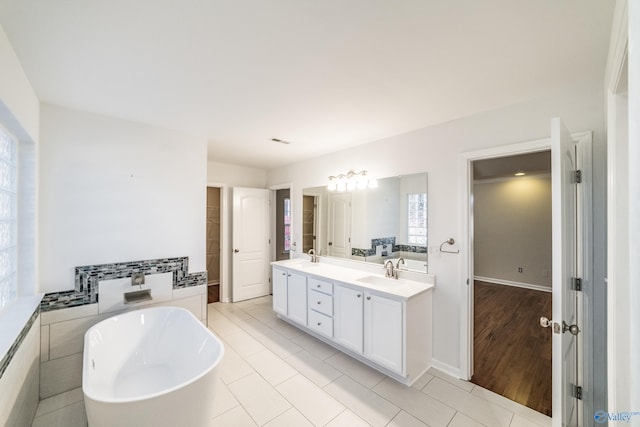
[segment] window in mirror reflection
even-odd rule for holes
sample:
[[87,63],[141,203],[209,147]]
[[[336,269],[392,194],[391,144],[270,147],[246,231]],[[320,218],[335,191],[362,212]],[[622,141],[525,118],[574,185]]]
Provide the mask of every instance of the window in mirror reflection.
[[408,214],[407,222],[408,226],[407,235],[409,244],[422,245],[426,245],[427,241],[427,193],[411,193],[407,195],[407,216]]
[[284,213],[283,217],[284,223],[284,251],[288,253],[290,251],[291,241],[291,200],[288,198],[284,198]]

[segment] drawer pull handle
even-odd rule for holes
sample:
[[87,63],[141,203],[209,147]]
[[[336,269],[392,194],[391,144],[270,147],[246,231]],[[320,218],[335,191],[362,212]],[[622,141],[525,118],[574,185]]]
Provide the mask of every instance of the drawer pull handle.
[[319,322],[318,321],[317,326],[321,326],[321,322]]
[[317,288],[320,288],[322,286],[319,284],[318,283]]
[[317,304],[320,305],[321,303],[321,301],[317,301]]

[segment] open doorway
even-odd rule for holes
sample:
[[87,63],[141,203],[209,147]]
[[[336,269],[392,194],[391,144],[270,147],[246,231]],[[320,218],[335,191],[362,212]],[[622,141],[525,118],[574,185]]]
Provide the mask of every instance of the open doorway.
[[221,242],[221,188],[217,187],[207,187],[206,234],[206,262],[208,282],[207,285],[208,303],[218,302],[220,298]]
[[276,236],[275,241],[276,245],[275,250],[275,260],[278,261],[289,259],[291,250],[291,217],[292,213],[291,208],[292,205],[290,195],[290,188],[276,190],[276,222],[275,227]]
[[552,352],[551,331],[539,327],[539,317],[551,317],[552,287],[551,276],[552,248],[551,152],[546,151],[472,161],[473,185],[473,242],[474,264],[473,291],[474,322],[473,371],[472,382],[547,415],[552,416]]

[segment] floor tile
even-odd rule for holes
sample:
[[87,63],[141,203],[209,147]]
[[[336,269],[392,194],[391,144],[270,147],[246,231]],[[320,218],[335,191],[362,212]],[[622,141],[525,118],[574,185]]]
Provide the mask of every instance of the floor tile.
[[265,423],[265,427],[300,427],[313,426],[299,411],[294,408],[291,408],[271,421],[266,424]]
[[248,318],[250,319],[236,321],[236,324],[244,330],[250,335],[255,338],[272,333],[275,331],[262,322],[254,318]]
[[421,377],[412,384],[412,387],[418,390],[422,390],[426,384],[434,378],[435,377],[431,374],[427,372],[425,372]]
[[343,405],[302,375],[297,375],[276,387],[276,389],[308,419],[315,425],[323,425],[329,422],[345,409]]
[[455,414],[455,410],[439,401],[415,389],[406,386],[390,378],[386,378],[372,389],[383,397],[404,410],[421,421],[432,427],[447,426]]
[[[387,427],[430,427],[425,424],[405,411],[400,411],[396,417],[389,423]],[[448,427],[453,426],[450,423]]]
[[219,378],[215,391],[215,397],[211,403],[208,404],[213,405],[213,416],[216,417],[234,408],[240,404],[225,384]]
[[300,373],[317,385],[322,388],[333,381],[337,378],[343,375],[341,372],[329,365],[324,361],[316,358],[306,351],[302,351],[291,356],[286,359],[286,362],[296,369]]
[[258,425],[262,425],[276,417],[290,408],[291,404],[260,376],[254,373],[235,382],[228,386],[231,391],[251,417]]
[[428,373],[445,381],[462,389],[467,392],[471,392],[475,386],[473,383],[456,378],[453,377],[433,367],[428,370]]
[[500,395],[491,391],[478,386],[473,389],[472,394],[503,407],[504,408],[511,411],[520,416],[532,422],[536,425],[547,427],[551,427],[551,418],[543,414]]
[[346,409],[342,412],[327,424],[326,423],[326,427],[368,427],[371,425],[359,417],[354,413],[348,409]]
[[[514,414],[514,416],[511,422],[510,427],[540,427],[541,425],[533,421],[518,414]],[[549,422],[548,426],[550,427],[551,426],[551,422]]]
[[302,348],[276,331],[270,334],[255,337],[257,341],[264,345],[268,349],[278,356],[284,359],[303,350]]
[[342,376],[324,388],[324,390],[372,426],[385,426],[400,412],[400,408],[390,402],[371,390],[347,376]]
[[298,374],[298,372],[280,358],[268,350],[265,350],[252,355],[246,358],[246,360],[258,373],[272,385],[277,385],[290,378]]
[[280,319],[276,319],[276,321],[267,325],[276,331],[286,338],[291,339],[300,336],[304,334],[301,330]]
[[245,427],[258,426],[251,417],[242,406],[239,405],[229,411],[214,418],[209,425],[211,427]]
[[448,426],[449,427],[484,427],[484,425],[461,413],[462,412],[457,412],[452,420]]
[[310,335],[304,334],[296,337],[291,340],[299,345],[315,357],[323,360],[328,358],[332,356],[337,353],[336,349]]
[[81,402],[77,402],[35,418],[31,427],[87,427],[87,421],[84,403],[82,400]]
[[229,335],[224,337],[225,343],[227,343],[242,357],[246,357],[264,350],[266,350],[266,348],[243,330],[241,332]]
[[343,353],[339,352],[325,360],[325,362],[339,370],[364,386],[368,388],[372,388],[387,376],[357,360]]
[[84,396],[82,388],[75,388],[75,389],[44,399],[39,402],[35,416],[37,417],[72,404],[83,401]]
[[220,366],[220,378],[227,384],[229,384],[255,372],[253,368],[230,347],[225,345],[225,353]]
[[481,423],[491,427],[509,426],[514,413],[499,406],[489,402],[473,394],[469,393],[454,385],[439,378],[435,378],[425,386],[422,392],[434,398],[459,411]]

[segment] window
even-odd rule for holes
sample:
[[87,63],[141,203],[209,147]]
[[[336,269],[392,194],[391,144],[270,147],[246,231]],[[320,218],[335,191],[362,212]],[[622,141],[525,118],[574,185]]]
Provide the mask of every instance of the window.
[[9,304],[17,295],[17,168],[17,141],[0,126],[0,310]]
[[408,244],[427,246],[427,193],[411,193],[407,195],[407,206]]
[[284,220],[284,252],[287,253],[290,251],[291,241],[291,202],[290,198],[284,198],[284,212],[283,216]]

